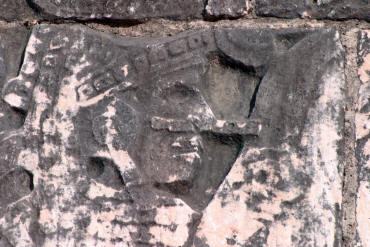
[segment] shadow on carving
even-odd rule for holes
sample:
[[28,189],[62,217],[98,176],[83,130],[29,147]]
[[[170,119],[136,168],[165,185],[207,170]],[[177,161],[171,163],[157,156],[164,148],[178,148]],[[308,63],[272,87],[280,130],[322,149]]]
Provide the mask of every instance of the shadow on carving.
[[221,52],[209,54],[208,59],[210,65],[207,72],[206,79],[203,83],[203,87],[205,92],[205,96],[207,101],[215,115],[217,119],[222,119],[242,121],[246,120],[251,114],[255,105],[255,102],[259,86],[262,80],[263,68],[257,68],[243,64],[243,63],[232,58]]
[[119,190],[123,189],[125,185],[122,177],[120,172],[116,166],[111,160],[103,158],[97,157],[90,157],[88,161],[86,169],[87,171],[88,176],[96,180],[96,181],[105,185],[116,189]]
[[0,128],[0,132],[5,131],[9,131],[19,129],[23,127],[26,117],[26,112],[20,109],[14,108],[11,107],[5,104],[4,105],[0,105],[0,113],[3,113],[4,115],[1,119]]

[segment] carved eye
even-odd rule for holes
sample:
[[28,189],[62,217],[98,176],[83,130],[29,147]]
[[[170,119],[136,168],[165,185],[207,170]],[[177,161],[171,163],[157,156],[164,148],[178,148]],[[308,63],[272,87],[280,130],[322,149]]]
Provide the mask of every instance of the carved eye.
[[194,100],[197,95],[197,92],[193,89],[181,84],[179,85],[175,85],[171,87],[166,89],[164,92],[164,98],[170,103],[185,103]]

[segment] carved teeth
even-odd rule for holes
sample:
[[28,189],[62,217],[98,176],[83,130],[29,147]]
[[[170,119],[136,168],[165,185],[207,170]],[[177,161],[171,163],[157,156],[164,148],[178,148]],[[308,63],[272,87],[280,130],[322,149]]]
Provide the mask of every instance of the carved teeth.
[[223,134],[229,134],[250,135],[254,135],[258,136],[261,130],[261,126],[258,120],[237,121],[217,120],[212,126],[211,132]]
[[194,132],[194,128],[192,122],[187,120],[182,120],[165,118],[157,117],[152,117],[151,122],[151,127],[156,130],[167,130],[171,132]]
[[185,161],[185,163],[187,163],[191,165],[197,160],[200,160],[200,156],[199,156],[198,152],[190,152],[188,153],[184,153],[176,155],[173,155],[172,157],[177,159]]
[[[196,124],[202,131],[207,132],[212,132],[216,133],[229,135],[230,134],[249,135],[253,135],[258,136],[262,128],[261,123],[257,120],[237,121],[217,120],[210,126],[206,124],[202,123]],[[191,119],[183,120],[166,118],[158,117],[152,117],[151,122],[151,127],[156,130],[167,130],[171,132],[194,132],[194,124]]]
[[190,138],[181,136],[176,138],[175,142],[173,142],[171,146],[175,149],[178,150],[183,151],[185,150],[189,152],[195,152],[202,151],[203,149],[203,144],[201,138],[201,137],[196,135]]

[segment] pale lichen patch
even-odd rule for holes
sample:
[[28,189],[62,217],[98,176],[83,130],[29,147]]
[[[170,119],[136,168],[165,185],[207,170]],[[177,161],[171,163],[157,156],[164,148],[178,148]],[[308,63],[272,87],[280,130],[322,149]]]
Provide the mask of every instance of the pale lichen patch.
[[370,70],[370,53],[363,58],[364,62],[363,63],[360,67],[358,71],[358,76],[359,74],[360,79],[363,83],[368,82],[370,79],[370,74],[369,76]]
[[356,207],[357,218],[357,222],[358,226],[357,227],[358,233],[362,243],[362,246],[365,247],[370,246],[370,233],[370,212],[369,208],[370,202],[370,183],[365,181],[361,181],[360,184],[358,191],[357,208]]
[[[179,199],[175,199],[175,206],[165,207],[161,207],[157,208],[157,214],[155,218],[155,221],[157,225],[150,227],[149,232],[152,236],[150,243],[155,244],[163,244],[167,246],[183,246],[186,242],[189,236],[189,229],[188,225],[191,223],[193,214],[197,214],[192,209]],[[170,230],[169,227],[172,226],[176,226],[175,230]]]
[[20,96],[14,93],[10,93],[12,94],[9,94],[4,97],[4,101],[8,103],[10,105],[14,107],[18,107],[19,108],[24,106],[23,98]]

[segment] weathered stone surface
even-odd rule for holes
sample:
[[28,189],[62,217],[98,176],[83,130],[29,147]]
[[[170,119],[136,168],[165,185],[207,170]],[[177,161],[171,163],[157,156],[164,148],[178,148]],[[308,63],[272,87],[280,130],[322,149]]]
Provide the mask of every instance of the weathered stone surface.
[[30,0],[42,13],[61,18],[94,19],[134,20],[141,20],[147,18],[157,18],[161,17],[175,19],[184,19],[201,18],[204,7],[203,0],[149,0],[109,0],[105,1],[85,0],[74,1],[72,0],[63,1],[57,0],[50,1],[46,0]]
[[247,14],[248,8],[248,2],[244,0],[208,0],[207,4],[205,8],[205,17],[209,19],[230,18],[236,18],[241,17]]
[[343,0],[316,0],[312,1],[292,0],[256,0],[256,14],[262,16],[270,16],[288,18],[295,18],[300,17],[304,18],[325,19],[341,20],[346,19],[361,19],[370,21],[370,6],[368,0],[353,0],[349,1]]
[[[224,246],[228,245],[263,246],[335,246],[340,238],[338,226],[340,219],[341,191],[341,171],[340,158],[337,153],[340,146],[342,109],[343,65],[341,50],[337,43],[337,37],[332,33],[321,33],[305,34],[293,32],[277,35],[277,41],[272,34],[258,31],[241,34],[231,30],[228,35],[233,45],[226,46],[230,50],[243,44],[260,48],[246,55],[250,49],[234,53],[233,57],[246,64],[253,65],[256,71],[266,71],[262,78],[252,116],[261,119],[262,127],[257,147],[253,148],[251,144],[246,144],[214,198],[205,210],[195,240],[195,246]],[[279,47],[286,50],[283,55],[272,58],[273,54],[257,54]]]
[[35,11],[31,8],[27,2],[27,0],[0,0],[0,20],[12,21],[17,20],[21,21],[22,20],[31,20],[38,19],[39,17]]
[[10,27],[6,28],[4,27],[0,27],[0,50],[1,48],[0,57],[0,88],[2,88],[6,82],[10,77],[15,77],[19,70],[23,52],[27,43],[27,40],[29,33],[25,28],[19,27]]
[[[0,178],[9,177],[14,170],[12,164],[14,157],[16,157],[22,146],[22,136],[17,135],[17,129],[21,128],[23,124],[25,116],[23,112],[16,110],[12,108],[1,99],[0,104]],[[15,76],[20,68],[22,53],[25,48],[27,40],[28,31],[22,28],[0,28],[0,91],[3,87],[7,80]],[[16,190],[12,190],[16,194],[20,192]],[[0,190],[4,188],[9,185],[4,185]],[[0,202],[0,211],[2,210],[2,206]]]
[[11,186],[17,188],[16,193],[0,197],[0,244],[19,246],[264,246],[336,246],[340,238],[342,166],[341,160],[343,111],[343,55],[338,33],[332,30],[272,29],[247,30],[233,29],[204,30],[161,39],[145,38],[114,38],[78,26],[40,25],[32,30],[18,73],[8,80],[2,91],[2,98],[10,108],[26,115],[23,125],[1,137],[4,148],[15,147],[20,150],[6,155],[5,169],[16,171],[3,178],[15,182],[0,188],[4,192]]
[[363,31],[359,33],[358,53],[359,65],[358,73],[361,83],[359,93],[355,118],[356,130],[356,152],[359,165],[359,186],[357,198],[357,228],[359,240],[359,246],[370,246],[370,212],[369,208],[370,202],[370,30],[368,31]]

